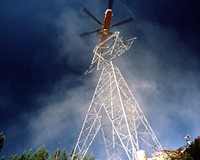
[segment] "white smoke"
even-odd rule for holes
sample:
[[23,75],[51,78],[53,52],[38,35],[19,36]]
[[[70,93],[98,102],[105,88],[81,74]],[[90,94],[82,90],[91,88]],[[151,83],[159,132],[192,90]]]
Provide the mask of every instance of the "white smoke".
[[[137,41],[128,52],[121,56],[116,62],[129,86],[139,103],[154,131],[164,148],[171,148],[175,149],[185,144],[184,137],[188,132],[194,139],[199,133],[199,113],[200,115],[199,104],[200,95],[199,92],[200,88],[198,87],[200,79],[197,75],[198,73],[193,70],[197,62],[192,59],[188,59],[191,53],[185,46],[173,29],[163,28],[157,24],[147,21],[139,20],[134,23],[133,28],[124,28],[121,33],[129,33],[138,37]],[[42,143],[49,144],[56,139],[64,139],[62,145],[64,146],[69,144],[71,149],[75,145],[76,139],[78,135],[95,88],[98,78],[94,72],[92,77],[90,74],[87,79],[79,76],[78,81],[76,75],[67,75],[54,86],[51,95],[43,95],[39,97],[41,106],[41,109],[34,113],[29,121],[29,127],[32,134],[32,142],[36,147]],[[69,65],[75,70],[82,66],[89,65],[92,58],[92,50],[98,41],[95,36],[90,40],[86,41],[78,36],[78,32],[85,26],[80,23],[81,21],[79,14],[73,8],[66,8],[67,12],[63,13],[57,21],[58,28],[62,30],[61,35],[59,35],[57,44],[60,44],[61,50],[59,53],[58,59],[66,58]],[[70,83],[74,84],[74,80],[81,83],[69,89]],[[85,50],[90,51],[91,53],[85,53]]]

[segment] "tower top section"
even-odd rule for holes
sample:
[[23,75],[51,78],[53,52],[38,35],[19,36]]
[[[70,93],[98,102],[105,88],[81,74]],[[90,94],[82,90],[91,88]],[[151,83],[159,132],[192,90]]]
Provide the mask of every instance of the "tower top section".
[[118,57],[124,53],[125,51],[129,49],[137,38],[135,37],[125,41],[124,42],[120,36],[120,32],[114,32],[112,35],[103,42],[99,44],[95,47],[93,51],[94,53],[93,59],[90,66],[86,72],[85,73],[85,74],[93,72],[93,71],[102,69],[103,67],[109,63],[114,59]]

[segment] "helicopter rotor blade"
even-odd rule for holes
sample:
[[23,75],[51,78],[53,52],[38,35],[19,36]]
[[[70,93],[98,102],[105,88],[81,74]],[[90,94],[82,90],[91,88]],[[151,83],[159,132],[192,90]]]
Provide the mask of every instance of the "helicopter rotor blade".
[[97,22],[97,23],[102,25],[102,24],[90,11],[85,7],[84,6],[83,11],[94,20]]
[[110,27],[110,28],[118,26],[124,24],[129,23],[133,21],[133,18],[131,17],[127,19],[115,24]]
[[113,3],[114,0],[109,0],[108,9],[112,9]]
[[96,33],[102,29],[97,29],[99,30],[95,30],[93,31],[80,33],[80,36],[83,37],[91,34]]

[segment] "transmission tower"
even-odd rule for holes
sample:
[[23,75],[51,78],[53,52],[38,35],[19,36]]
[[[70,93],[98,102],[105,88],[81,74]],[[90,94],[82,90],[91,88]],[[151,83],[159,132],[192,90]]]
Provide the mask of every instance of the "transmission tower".
[[98,131],[101,131],[103,140],[104,142],[108,160],[120,160],[124,159],[131,160],[136,160],[137,156],[136,152],[142,149],[146,149],[147,146],[154,152],[162,149],[162,148],[152,129],[139,106],[136,100],[125,81],[118,68],[113,64],[112,60],[117,57],[118,57],[131,47],[134,42],[136,38],[133,38],[123,42],[119,36],[119,32],[114,32],[103,44],[104,48],[102,50],[102,44],[97,45],[93,51],[94,55],[90,68],[85,72],[88,73],[102,69],[102,71],[86,116],[80,133],[71,159],[78,159],[82,160],[86,154],[89,148],[97,135]]

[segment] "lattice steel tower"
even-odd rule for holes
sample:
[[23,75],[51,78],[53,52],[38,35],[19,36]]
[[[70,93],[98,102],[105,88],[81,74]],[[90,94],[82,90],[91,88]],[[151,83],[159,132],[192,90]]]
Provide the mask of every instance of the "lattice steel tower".
[[[141,149],[147,150],[146,147],[150,147],[154,153],[154,151],[163,150],[153,131],[138,104],[136,100],[122,76],[118,68],[113,64],[112,60],[122,54],[130,48],[136,38],[130,39],[124,42],[119,36],[119,32],[116,32],[110,36],[103,45],[101,44],[97,45],[94,50],[94,56],[91,65],[85,73],[89,73],[93,71],[103,69],[100,77],[94,94],[87,113],[80,133],[71,159],[83,159],[96,136],[97,132],[101,130],[103,140],[105,144],[105,148],[107,155],[107,160],[136,160],[137,158],[136,152]],[[102,45],[104,47],[102,50]]]

